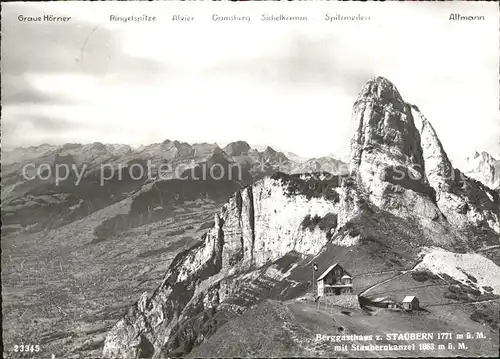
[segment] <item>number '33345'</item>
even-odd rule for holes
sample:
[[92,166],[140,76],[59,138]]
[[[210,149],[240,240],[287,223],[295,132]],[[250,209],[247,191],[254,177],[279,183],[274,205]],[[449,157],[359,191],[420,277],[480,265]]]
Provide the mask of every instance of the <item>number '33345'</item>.
[[25,344],[27,345],[21,344],[23,345],[14,345],[14,352],[38,352],[40,351],[40,347],[39,345],[35,345]]

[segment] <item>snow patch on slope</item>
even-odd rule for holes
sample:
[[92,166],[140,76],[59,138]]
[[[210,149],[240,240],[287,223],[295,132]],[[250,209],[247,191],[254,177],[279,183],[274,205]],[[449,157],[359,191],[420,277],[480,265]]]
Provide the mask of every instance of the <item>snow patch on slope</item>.
[[467,274],[477,279],[477,283],[478,289],[484,292],[483,287],[488,286],[492,287],[495,294],[500,294],[500,267],[490,260],[477,253],[472,253],[462,254],[450,252],[443,249],[434,247],[435,248],[425,248],[421,254],[423,258],[422,262],[415,266],[414,270],[426,269],[436,274],[445,274],[464,284],[469,285]]

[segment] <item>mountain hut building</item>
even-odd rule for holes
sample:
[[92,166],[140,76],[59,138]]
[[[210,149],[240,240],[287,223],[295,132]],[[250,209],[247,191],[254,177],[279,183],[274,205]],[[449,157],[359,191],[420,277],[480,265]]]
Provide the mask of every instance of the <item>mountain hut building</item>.
[[352,275],[345,270],[339,263],[336,263],[331,266],[324,272],[320,276],[317,280],[317,297],[328,296],[346,294],[353,294],[353,279]]

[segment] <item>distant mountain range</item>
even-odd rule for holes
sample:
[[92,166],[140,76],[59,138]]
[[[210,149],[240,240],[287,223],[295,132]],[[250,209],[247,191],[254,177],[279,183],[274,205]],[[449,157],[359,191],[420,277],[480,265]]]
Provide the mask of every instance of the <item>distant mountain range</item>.
[[[166,140],[161,143],[156,143],[148,145],[133,146],[125,144],[105,144],[98,142],[87,144],[69,143],[62,145],[43,144],[38,146],[23,147],[2,151],[2,165],[6,175],[17,170],[25,164],[31,161],[40,162],[45,160],[47,164],[56,156],[71,156],[77,165],[87,164],[90,169],[105,163],[126,163],[135,159],[148,160],[159,163],[174,162],[190,164],[195,164],[209,160],[210,156],[222,153],[229,160],[238,163],[248,163],[249,166],[257,164],[264,164],[268,167],[274,168],[281,166],[283,171],[292,173],[299,172],[302,164],[309,162],[326,166],[332,164],[343,165],[342,161],[333,155],[329,155],[319,158],[305,158],[290,152],[284,152],[276,150],[269,146],[257,146],[253,148],[245,141],[234,141],[221,148],[215,143],[199,143],[191,144],[174,140]],[[336,166],[330,170],[337,170]]]
[[476,151],[473,155],[468,157],[460,165],[465,174],[479,181],[493,189],[500,190],[500,159],[496,159],[490,154],[484,151],[478,152]]
[[[268,146],[261,151],[253,148],[245,141],[234,141],[221,148],[216,144],[206,143],[192,144],[168,139],[161,142],[134,148],[128,145],[95,143],[89,144],[68,143],[63,145],[43,145],[10,150],[2,152],[2,216],[5,233],[21,231],[36,231],[47,228],[56,228],[125,198],[150,190],[152,182],[162,186],[162,182],[181,178],[190,180],[191,184],[184,182],[177,187],[188,186],[192,194],[182,190],[183,195],[196,196],[207,183],[213,183],[212,190],[208,190],[208,195],[224,199],[237,189],[277,172],[292,173],[312,172],[347,173],[347,164],[331,156],[314,159],[304,159],[292,154],[287,155]],[[68,178],[56,179],[56,170],[61,177],[65,177],[66,169],[70,169]],[[37,176],[37,169],[42,169],[41,176]],[[200,177],[207,181],[197,181]]]

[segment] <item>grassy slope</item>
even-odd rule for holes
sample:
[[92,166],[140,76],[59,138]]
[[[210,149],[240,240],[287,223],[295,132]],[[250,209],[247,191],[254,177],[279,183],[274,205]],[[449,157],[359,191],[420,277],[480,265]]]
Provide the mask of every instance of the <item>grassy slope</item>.
[[415,225],[396,218],[385,212],[357,217],[341,228],[335,238],[348,235],[359,238],[359,244],[351,247],[344,247],[329,243],[313,258],[304,262],[293,271],[290,278],[299,281],[310,282],[312,278],[311,266],[314,262],[319,266],[318,276],[332,264],[338,262],[355,277],[354,284],[354,290],[358,293],[375,283],[388,278],[392,275],[396,275],[402,271],[412,269],[417,262],[416,256],[419,250],[418,244],[422,237],[421,233]]
[[200,357],[299,357],[308,356],[308,352],[297,343],[296,336],[305,331],[295,324],[296,320],[287,306],[280,302],[274,301],[265,301],[259,305],[250,309],[243,315],[225,324],[205,343],[193,350],[189,356],[193,358]]
[[[455,316],[463,317],[464,330],[469,325],[474,326],[470,321],[475,321],[471,316],[474,311],[479,311],[483,313],[477,313],[478,319],[477,321],[485,324],[485,330],[498,331],[499,326],[498,313],[487,313],[490,318],[481,318],[483,314],[489,312],[489,308],[498,307],[500,300],[498,296],[485,293],[481,294],[470,287],[461,284],[446,276],[442,279],[436,278],[423,281],[416,281],[411,273],[407,273],[364,293],[365,297],[371,299],[384,297],[396,300],[401,300],[407,295],[416,295],[419,299],[421,308],[435,314],[439,317],[453,318]],[[489,321],[479,319],[490,319]]]
[[[472,304],[449,307],[442,306],[422,311],[409,313],[376,309],[371,311],[357,310],[346,311],[339,308],[318,311],[315,303],[297,300],[284,302],[265,301],[249,310],[243,315],[224,324],[206,341],[191,352],[189,357],[371,357],[467,356],[474,357],[484,356],[488,357],[493,356],[498,352],[498,332],[470,319],[469,313],[475,309]],[[435,344],[435,350],[369,352],[338,351],[330,341],[317,340],[316,334],[331,335],[351,334],[364,335],[382,335],[381,341],[346,341],[349,347],[353,344],[365,345],[370,344],[391,344],[395,345],[419,343],[415,341],[387,341],[385,337],[386,333],[410,333],[413,332],[435,333],[434,339],[421,342]],[[437,340],[437,333],[441,332],[453,333],[482,332],[486,339],[476,340]],[[467,350],[457,350],[458,341],[467,344]],[[446,349],[437,349],[437,344],[446,344]],[[455,349],[447,349],[449,341],[454,345]]]

